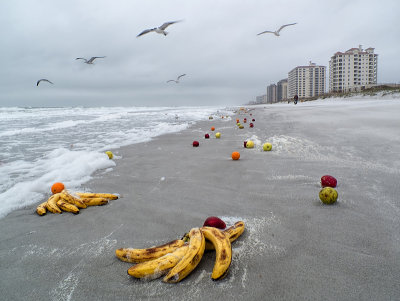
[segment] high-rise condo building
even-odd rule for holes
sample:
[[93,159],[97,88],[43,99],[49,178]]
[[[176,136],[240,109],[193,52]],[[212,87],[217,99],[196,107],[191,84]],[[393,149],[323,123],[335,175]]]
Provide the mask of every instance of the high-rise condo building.
[[307,98],[316,96],[321,95],[325,93],[326,66],[318,66],[310,61],[309,66],[299,66],[291,70],[288,75],[288,97],[293,98],[296,94],[301,98]]
[[277,88],[276,84],[272,84],[268,86],[267,87],[267,103],[272,104],[277,102]]
[[368,48],[363,50],[361,44],[358,48],[352,48],[343,53],[344,52],[336,52],[331,58],[329,62],[329,92],[344,92],[360,90],[377,84],[377,54],[374,54],[374,48]]
[[277,84],[277,100],[278,102],[283,100],[287,100],[288,96],[288,80],[286,79],[281,79]]

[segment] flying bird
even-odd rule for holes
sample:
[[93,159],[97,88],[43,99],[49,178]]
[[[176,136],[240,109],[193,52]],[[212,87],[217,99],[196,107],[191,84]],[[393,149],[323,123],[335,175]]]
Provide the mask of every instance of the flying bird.
[[151,29],[147,29],[143,31],[139,34],[136,36],[139,37],[143,35],[151,32],[155,32],[160,34],[164,34],[164,36],[165,36],[169,33],[164,30],[168,27],[168,26],[182,21],[173,21],[169,22],[166,22],[160,26],[156,28]]
[[47,79],[41,79],[37,81],[37,85],[38,87],[39,83],[43,81],[48,82],[51,84],[54,84],[52,82]]
[[84,58],[76,58],[76,60],[80,60],[78,59],[84,60],[84,63],[89,64],[93,64],[94,60],[98,58],[105,58],[105,56],[101,56],[103,57],[92,57],[88,60]]
[[286,24],[281,26],[278,30],[274,31],[264,31],[260,33],[256,34],[259,35],[266,33],[272,33],[276,36],[280,36],[280,31],[284,28],[288,26],[294,25],[298,23],[292,23],[290,24]]
[[168,80],[167,83],[172,82],[179,83],[179,79],[187,74],[183,74],[179,76],[178,76],[176,80]]

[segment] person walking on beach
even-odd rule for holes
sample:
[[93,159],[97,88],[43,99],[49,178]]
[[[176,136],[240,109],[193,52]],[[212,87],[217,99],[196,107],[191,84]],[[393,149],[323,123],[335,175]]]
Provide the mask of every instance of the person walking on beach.
[[294,98],[294,103],[296,106],[298,99],[298,95],[295,95]]

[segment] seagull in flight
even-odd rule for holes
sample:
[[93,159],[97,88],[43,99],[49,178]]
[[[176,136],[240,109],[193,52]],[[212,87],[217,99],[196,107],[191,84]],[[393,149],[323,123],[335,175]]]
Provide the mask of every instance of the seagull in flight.
[[182,21],[173,21],[169,22],[166,22],[160,26],[156,28],[151,29],[147,29],[143,31],[139,34],[136,36],[139,37],[143,35],[151,32],[155,32],[160,34],[164,34],[164,36],[165,36],[169,33],[164,30],[168,27],[168,26]]
[[264,31],[260,33],[256,34],[259,35],[266,33],[272,33],[276,36],[280,36],[280,31],[284,28],[288,26],[294,25],[298,23],[292,23],[290,24],[286,24],[281,26],[278,30],[274,31]]
[[92,57],[88,60],[84,58],[76,58],[76,60],[80,60],[78,59],[84,60],[84,63],[89,64],[93,64],[94,60],[97,58],[105,58],[105,56],[101,56],[103,57]]
[[176,80],[168,80],[167,83],[172,82],[179,83],[179,79],[187,74],[183,74],[179,76],[178,76]]
[[52,82],[47,79],[41,79],[37,81],[37,85],[38,87],[39,83],[43,81],[48,82],[51,84],[54,84]]

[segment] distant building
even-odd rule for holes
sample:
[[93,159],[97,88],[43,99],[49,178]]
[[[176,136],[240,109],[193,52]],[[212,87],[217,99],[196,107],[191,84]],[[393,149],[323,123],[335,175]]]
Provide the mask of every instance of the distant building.
[[308,66],[299,66],[291,70],[288,75],[288,97],[292,98],[297,95],[301,98],[306,98],[321,95],[325,93],[326,66],[318,66],[314,63],[310,62]]
[[287,100],[288,96],[288,79],[281,79],[277,84],[277,101],[279,102],[285,100]]
[[267,103],[266,99],[266,95],[260,95],[262,96],[257,96],[256,99],[255,103],[258,104],[263,104]]
[[358,48],[352,48],[343,53],[344,52],[336,52],[331,58],[329,62],[329,92],[341,92],[356,91],[365,88],[369,88],[377,84],[377,54],[374,54],[374,48],[368,48],[363,51],[361,44]]
[[272,84],[267,87],[267,103],[271,103],[270,104],[278,102],[277,101],[277,88],[276,84]]

